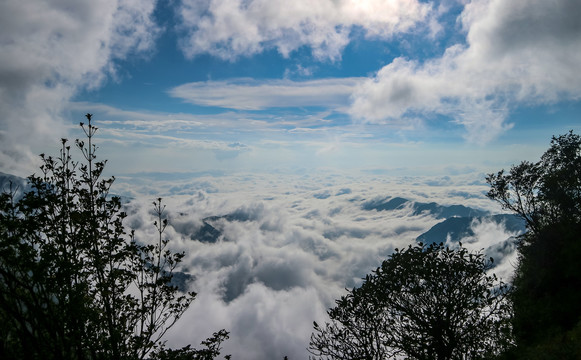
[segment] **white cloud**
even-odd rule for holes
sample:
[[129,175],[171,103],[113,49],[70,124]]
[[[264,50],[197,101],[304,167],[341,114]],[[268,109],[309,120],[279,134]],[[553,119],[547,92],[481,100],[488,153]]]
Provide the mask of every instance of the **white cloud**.
[[[102,104],[81,102],[68,104],[67,109],[75,118],[81,118],[83,113],[88,112],[96,114],[93,119],[99,130],[97,141],[105,143],[100,150],[100,156],[109,159],[114,174],[156,171],[180,172],[218,170],[229,172],[241,170],[246,171],[272,172],[276,169],[330,167],[340,168],[376,166],[393,167],[414,162],[419,166],[439,164],[445,159],[460,164],[465,162],[457,158],[458,151],[442,156],[431,151],[433,159],[427,160],[424,148],[408,143],[397,126],[362,126],[352,124],[348,117],[334,109],[314,113],[309,109],[301,112],[285,109],[277,109],[273,112],[226,111],[218,114],[204,114],[172,113],[152,111],[129,111]],[[473,152],[468,151],[461,153],[471,164],[475,158]],[[410,160],[419,157],[422,163]]]
[[309,46],[314,56],[321,60],[340,60],[342,50],[350,41],[349,36],[353,27],[361,27],[365,32],[366,36],[387,39],[398,33],[410,31],[430,13],[431,5],[415,0],[342,0],[338,1],[326,0],[313,1],[307,0],[286,1],[282,0],[209,0],[205,1],[191,0],[182,0],[180,12],[185,36],[182,40],[182,48],[187,57],[191,57],[206,53],[228,60],[233,60],[240,56],[248,56],[273,48],[287,58],[291,52],[303,46]]
[[581,98],[581,73],[577,70],[581,59],[581,3],[575,0],[562,0],[549,2],[542,0],[530,0],[514,2],[499,0],[478,0],[467,4],[459,19],[467,34],[467,46],[455,45],[447,49],[443,56],[420,63],[416,61],[398,58],[377,72],[376,76],[360,86],[354,95],[354,101],[350,111],[353,116],[369,122],[388,122],[421,114],[431,116],[435,113],[448,116],[466,128],[467,138],[475,142],[488,142],[512,126],[505,121],[514,106],[554,102]]
[[33,158],[30,146],[42,144],[62,136],[66,131],[61,115],[64,105],[80,87],[98,87],[106,76],[115,73],[114,59],[123,58],[130,54],[145,53],[151,49],[158,29],[151,19],[156,0],[139,1],[135,0],[79,1],[46,1],[34,0],[30,1],[8,0],[0,3],[0,117],[2,121],[0,125],[0,167],[17,172],[22,168],[26,170]]
[[[325,322],[325,312],[347,288],[359,285],[363,276],[377,267],[396,247],[401,248],[413,243],[415,238],[440,221],[427,214],[413,215],[410,207],[391,211],[364,210],[362,206],[365,201],[378,197],[397,196],[419,201],[435,201],[441,204],[459,204],[494,209],[495,203],[482,197],[482,185],[467,185],[472,179],[464,175],[447,178],[446,185],[426,186],[433,178],[395,178],[321,172],[308,175],[272,174],[268,175],[245,174],[221,177],[204,177],[155,183],[158,190],[143,189],[133,180],[115,184],[115,190],[129,188],[137,197],[130,205],[126,223],[135,228],[137,238],[142,241],[155,236],[147,197],[166,196],[169,225],[166,234],[175,250],[186,251],[185,266],[195,279],[192,286],[199,296],[168,336],[169,346],[195,345],[214,331],[224,328],[230,331],[230,339],[224,343],[224,353],[242,360],[281,359],[286,355],[290,358],[305,358],[313,321]],[[470,245],[477,249],[498,245],[507,235],[501,226],[482,223],[474,226],[476,235]],[[203,218],[235,214],[238,221],[226,218],[212,220],[223,236],[217,243],[207,244],[190,239],[202,224]],[[179,193],[190,195],[170,196],[174,186]],[[460,189],[465,192],[459,196],[450,194]],[[505,261],[501,270],[510,270]]]
[[505,282],[511,282],[518,261],[517,242],[516,237],[521,234],[519,231],[511,231],[507,229],[505,223],[498,223],[484,219],[482,220],[476,220],[470,225],[474,235],[461,240],[464,246],[471,251],[483,251],[486,257],[492,257],[494,261],[494,267],[491,271]]
[[[374,124],[353,124],[347,116],[334,109],[313,113],[310,109],[300,112],[283,109],[261,112],[227,111],[216,114],[195,114],[140,110],[125,110],[106,105],[84,102],[74,102],[65,107],[71,118],[81,119],[85,112],[94,113],[93,121],[99,128],[96,141],[101,144],[98,156],[110,160],[108,168],[117,176],[130,173],[157,172],[183,173],[216,171],[223,173],[247,172],[268,173],[276,172],[315,171],[322,168],[338,170],[366,171],[389,175],[438,175],[481,172],[486,174],[535,155],[540,157],[546,146],[519,146],[496,144],[492,146],[476,147],[471,144],[462,144],[455,133],[451,140],[456,142],[452,147],[431,144],[432,135],[428,130],[416,127],[407,130],[401,123],[384,125]],[[58,137],[49,152],[58,149]],[[77,127],[76,132],[70,137],[83,135]],[[408,140],[412,135],[416,141]]]
[[275,107],[296,107],[319,106],[329,108],[338,108],[345,107],[356,86],[361,83],[365,78],[343,78],[321,79],[304,81],[280,80],[231,79],[227,81],[212,81],[188,83],[174,88],[169,91],[170,95],[198,105],[220,107],[243,110],[260,110]]
[[[97,124],[101,124],[105,131],[117,131],[115,135],[131,137],[147,136],[153,134],[166,134],[178,132],[185,136],[193,132],[200,133],[219,134],[222,141],[225,132],[230,131],[239,133],[269,133],[285,131],[294,127],[306,128],[312,126],[333,125],[325,118],[332,114],[332,110],[325,110],[317,113],[309,112],[302,114],[289,113],[284,116],[270,113],[253,113],[229,111],[210,115],[200,114],[142,111],[129,111],[102,104],[82,102],[68,104],[67,109],[76,112],[82,112],[91,111],[100,114],[93,119]],[[208,89],[202,84],[199,89],[217,92],[216,101],[233,107],[235,102],[245,97],[241,95],[236,99],[220,96],[220,92],[231,93],[226,84],[223,89],[218,85],[211,85]],[[248,99],[254,102],[270,106],[282,106],[281,101],[286,101],[284,94],[271,94],[273,101]],[[257,96],[268,96],[268,85],[266,89],[256,91]],[[196,88],[195,92],[205,97],[204,92]],[[315,99],[313,103],[324,101]],[[333,103],[340,101],[335,99]],[[290,102],[294,101],[291,96]]]

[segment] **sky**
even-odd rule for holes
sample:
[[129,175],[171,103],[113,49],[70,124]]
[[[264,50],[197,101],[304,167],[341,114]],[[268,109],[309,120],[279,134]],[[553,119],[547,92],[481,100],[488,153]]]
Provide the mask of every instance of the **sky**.
[[[128,224],[144,242],[154,234],[148,205],[159,195],[168,201],[169,235],[176,250],[187,251],[184,270],[193,275],[192,287],[200,295],[169,336],[170,345],[194,344],[223,327],[232,332],[225,349],[239,359],[305,358],[313,319],[324,323],[325,309],[397,247],[408,245],[440,220],[432,214],[414,214],[411,206],[391,212],[368,210],[364,204],[397,196],[423,203],[460,204],[495,213],[501,209],[486,198],[485,175],[525,160],[534,161],[548,148],[551,136],[581,130],[581,3],[577,0],[366,0],[100,0],[4,0],[0,2],[0,172],[25,176],[37,171],[40,153],[58,154],[61,138],[75,139],[84,136],[78,125],[89,112],[97,128],[98,157],[108,159],[106,173],[117,177],[113,191],[128,198]],[[516,261],[513,245],[504,241],[514,235],[501,225],[484,221],[471,224],[475,236],[462,242],[500,256],[497,269],[507,280]],[[223,234],[217,244],[201,243],[191,238],[210,216],[222,217],[214,224]],[[245,221],[232,220],[228,215],[242,214]]]
[[93,113],[110,170],[116,174],[209,172],[232,173],[240,172],[311,171],[321,168],[354,171],[382,171],[394,174],[449,174],[468,168],[488,171],[540,155],[552,136],[580,127],[581,72],[577,71],[581,56],[581,5],[575,0],[525,0],[514,2],[487,0],[292,1],[188,0],[29,1],[5,0],[0,5],[0,171],[28,175],[38,164],[38,154],[53,149],[61,137],[80,137],[78,126],[85,113]]

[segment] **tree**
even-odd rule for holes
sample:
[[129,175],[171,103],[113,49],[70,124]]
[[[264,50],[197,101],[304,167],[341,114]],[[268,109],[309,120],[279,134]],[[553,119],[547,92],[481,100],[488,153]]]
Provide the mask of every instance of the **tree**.
[[507,345],[509,328],[506,320],[510,310],[505,299],[507,287],[493,275],[487,275],[493,261],[485,259],[483,253],[471,253],[466,248],[451,249],[441,244],[419,245],[397,250],[371,274],[366,276],[361,287],[352,289],[347,295],[336,301],[337,306],[327,312],[332,321],[322,326],[315,323],[309,347],[311,353],[321,359],[382,359],[399,356],[411,359],[475,359],[498,353]]
[[488,176],[487,180],[491,187],[488,196],[527,221],[528,232],[519,238],[519,262],[515,272],[511,297],[514,309],[513,326],[517,348],[515,352],[525,358],[579,358],[581,354],[581,306],[581,261],[581,147],[581,138],[571,131],[567,134],[552,138],[550,147],[536,163],[524,162],[511,168],[507,174],[503,171]]
[[526,222],[531,235],[536,235],[545,227],[560,223],[581,223],[581,138],[571,131],[567,134],[552,138],[550,147],[542,156],[540,161],[535,163],[524,161],[520,164],[512,167],[507,174],[502,170],[495,174],[488,174],[487,181],[491,188],[488,193],[489,198],[499,202],[503,208],[511,211],[522,217]]
[[[58,157],[42,155],[41,176],[33,175],[28,178],[31,190],[18,199],[14,195],[16,189],[9,189],[0,195],[0,319],[4,323],[0,333],[0,357],[8,359],[144,359],[152,356],[165,358],[163,335],[180,317],[195,298],[196,293],[182,293],[172,283],[173,274],[178,270],[184,254],[170,251],[164,233],[168,224],[161,198],[154,201],[153,207],[158,238],[154,241],[138,240],[133,231],[127,233],[123,225],[125,214],[119,197],[109,195],[114,178],[101,178],[107,161],[97,161],[94,139],[97,128],[91,123],[92,115],[87,113],[88,124],[80,123],[88,142],[77,140],[76,145],[85,159],[81,162],[73,161],[67,140],[62,138],[62,148]],[[174,354],[180,354],[189,359],[212,358],[219,354],[220,344],[228,335],[222,330],[206,341],[212,348],[211,356],[201,357],[209,351],[192,349],[172,350]]]

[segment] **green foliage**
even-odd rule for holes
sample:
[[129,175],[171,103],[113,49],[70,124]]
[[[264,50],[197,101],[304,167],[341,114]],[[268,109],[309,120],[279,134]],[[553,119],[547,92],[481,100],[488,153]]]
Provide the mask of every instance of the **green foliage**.
[[[501,172],[489,175],[487,180],[491,186],[488,196],[526,220],[529,231],[520,238],[519,261],[514,277],[511,298],[514,308],[513,327],[517,348],[514,353],[524,359],[577,358],[573,355],[566,357],[562,354],[579,354],[580,346],[578,324],[581,318],[581,246],[581,136],[570,133],[552,138],[551,145],[537,163],[524,162],[511,168],[508,173]],[[564,349],[578,349],[569,351]]]
[[483,253],[470,253],[466,248],[450,249],[442,244],[419,245],[396,251],[381,266],[365,278],[361,287],[355,288],[336,302],[337,306],[328,312],[331,322],[321,326],[315,323],[309,349],[312,354],[321,359],[382,359],[398,356],[411,359],[478,359],[498,353],[507,345],[509,328],[506,320],[510,310],[505,299],[506,286],[493,275],[487,275],[492,260],[485,259]]
[[[120,199],[109,194],[114,178],[101,178],[106,162],[96,160],[96,146],[92,143],[97,128],[91,124],[91,115],[87,113],[88,125],[81,123],[88,142],[77,140],[76,145],[83,155],[84,162],[73,161],[67,139],[62,139],[62,148],[58,157],[42,156],[41,174],[29,176],[31,190],[18,200],[14,198],[15,188],[0,194],[0,319],[3,324],[0,334],[0,357],[7,359],[143,359],[152,354],[159,357],[163,352],[163,335],[180,317],[195,298],[195,293],[182,293],[170,282],[184,255],[171,252],[164,234],[167,223],[161,198],[153,203],[158,237],[154,244],[137,240],[133,232],[127,234],[123,225],[124,214]],[[227,337],[227,332],[219,332],[206,344],[212,356],[217,356],[220,342]],[[174,350],[175,354],[189,354],[191,359],[208,359],[212,357],[196,357],[188,350]]]

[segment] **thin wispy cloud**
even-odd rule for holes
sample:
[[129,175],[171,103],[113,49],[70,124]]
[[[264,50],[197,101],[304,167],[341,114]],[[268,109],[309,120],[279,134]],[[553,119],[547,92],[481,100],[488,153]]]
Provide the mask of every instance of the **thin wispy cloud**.
[[[236,133],[240,137],[246,135],[262,141],[271,140],[291,134],[298,133],[323,133],[324,135],[363,140],[379,136],[397,129],[413,128],[409,123],[394,124],[384,127],[370,128],[354,124],[336,109],[323,109],[317,112],[308,111],[297,113],[288,112],[278,113],[272,113],[261,111],[232,111],[228,110],[214,114],[200,114],[142,111],[129,111],[102,104],[82,102],[69,103],[66,110],[80,114],[84,111],[94,112],[102,115],[94,122],[100,126],[103,132],[113,133],[121,138],[124,134],[135,137],[148,134],[171,134],[178,137],[191,138],[199,134],[218,137],[223,136],[228,132]],[[294,138],[298,141],[307,140]]]
[[356,86],[363,82],[366,78],[332,78],[301,81],[283,80],[270,80],[260,81],[252,79],[231,79],[227,81],[209,81],[184,84],[170,90],[169,94],[174,97],[183,99],[188,102],[198,105],[244,110],[261,110],[269,108],[286,107],[320,107],[338,109],[346,107]]

